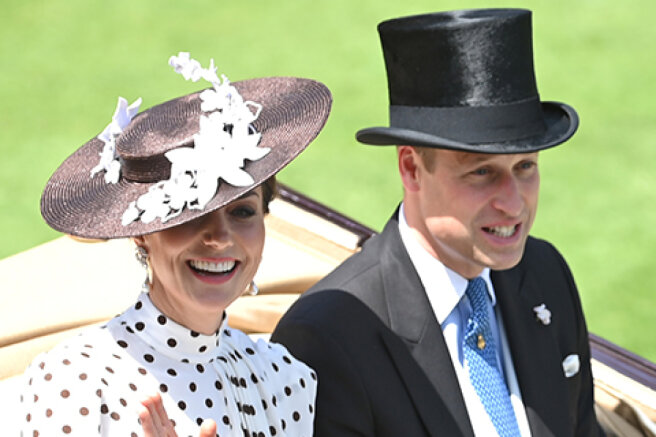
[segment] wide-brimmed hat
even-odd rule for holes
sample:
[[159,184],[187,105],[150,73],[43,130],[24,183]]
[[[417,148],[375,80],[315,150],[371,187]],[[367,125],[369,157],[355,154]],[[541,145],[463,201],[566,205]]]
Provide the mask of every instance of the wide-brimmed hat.
[[375,145],[414,145],[486,153],[526,153],[558,145],[572,136],[578,127],[578,117],[574,109],[562,102],[540,101],[534,74],[531,21],[531,11],[518,9],[483,9],[455,11],[405,17],[382,22],[378,26],[387,72],[390,107],[390,126],[362,129],[355,135],[360,142]]
[[138,105],[129,105],[121,98],[112,122],[101,134],[86,143],[63,162],[47,183],[41,199],[41,212],[47,223],[56,230],[81,237],[104,239],[144,235],[184,223],[222,207],[273,176],[297,156],[318,134],[326,122],[332,102],[331,94],[323,84],[313,80],[291,77],[273,77],[253,79],[230,83],[224,75],[220,80],[212,63],[208,69],[202,69],[198,62],[181,53],[179,57],[172,57],[170,63],[185,77],[197,80],[202,77],[213,83],[214,87],[165,102],[135,115]]

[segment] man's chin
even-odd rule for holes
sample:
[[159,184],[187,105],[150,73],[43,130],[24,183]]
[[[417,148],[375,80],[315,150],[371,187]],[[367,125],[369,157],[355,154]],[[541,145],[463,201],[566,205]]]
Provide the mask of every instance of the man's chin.
[[479,260],[481,265],[489,268],[496,271],[507,270],[512,268],[516,266],[521,261],[524,251],[522,247],[522,250],[511,254],[481,254]]

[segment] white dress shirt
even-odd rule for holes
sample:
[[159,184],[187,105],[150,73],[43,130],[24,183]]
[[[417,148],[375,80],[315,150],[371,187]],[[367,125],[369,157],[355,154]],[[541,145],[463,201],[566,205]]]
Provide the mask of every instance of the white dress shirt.
[[[442,329],[444,338],[455,370],[474,432],[478,436],[498,436],[497,432],[482,403],[471,383],[467,369],[464,365],[464,358],[462,344],[468,320],[472,310],[469,300],[465,295],[468,280],[447,267],[434,257],[419,243],[405,220],[404,209],[402,204],[399,214],[399,229],[402,241],[418,274],[436,317]],[[508,344],[500,313],[496,303],[494,288],[491,282],[489,269],[484,269],[480,276],[486,281],[491,304],[488,308],[491,327],[496,341],[498,363],[511,393],[511,401],[522,437],[530,437],[531,435]]]

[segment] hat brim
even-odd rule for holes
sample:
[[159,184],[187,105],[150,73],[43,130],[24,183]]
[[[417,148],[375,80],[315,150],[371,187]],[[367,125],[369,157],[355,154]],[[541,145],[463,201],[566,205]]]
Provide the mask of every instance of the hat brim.
[[542,102],[541,105],[544,117],[545,129],[540,135],[505,141],[473,144],[420,131],[395,127],[375,127],[363,129],[356,133],[356,139],[363,144],[384,146],[391,145],[406,145],[437,148],[479,153],[498,154],[530,153],[559,145],[569,139],[577,131],[579,120],[576,111],[568,105],[560,102]]
[[[272,150],[258,161],[246,161],[244,169],[254,180],[253,185],[242,187],[233,186],[220,179],[216,194],[202,210],[185,208],[181,214],[163,223],[158,218],[148,224],[138,220],[124,227],[121,222],[122,216],[129,204],[147,191],[157,181],[148,183],[129,181],[122,176],[116,184],[105,183],[102,173],[91,177],[89,172],[97,163],[104,143],[96,138],[89,141],[65,160],[48,181],[41,199],[41,213],[47,223],[56,230],[80,237],[98,239],[106,239],[137,236],[156,232],[187,222],[220,208],[253,189],[277,173],[303,151],[318,134],[326,122],[332,102],[330,91],[322,84],[313,80],[288,77],[273,77],[247,80],[233,83],[243,98],[261,104],[262,110],[253,127],[262,135],[258,147],[267,147]],[[178,99],[199,100],[192,113],[184,115],[197,126],[201,114],[199,92]],[[147,113],[156,107],[140,113],[137,117]],[[184,146],[178,143],[175,147]]]

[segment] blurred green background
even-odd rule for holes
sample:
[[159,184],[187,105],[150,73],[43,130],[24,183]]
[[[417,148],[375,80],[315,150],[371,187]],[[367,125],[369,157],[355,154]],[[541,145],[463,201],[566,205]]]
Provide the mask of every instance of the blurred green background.
[[654,55],[656,1],[648,0],[620,2],[610,0],[456,1],[314,0],[310,1],[218,0],[3,0],[0,51],[3,65],[0,86],[0,257],[5,257],[58,236],[43,223],[39,211],[40,192],[57,165],[75,149],[102,130],[110,120],[119,94],[131,101],[142,96],[145,108],[205,86],[184,81],[166,64],[170,55],[187,50],[205,66],[211,57],[231,80],[270,75],[293,75],[314,78],[327,83],[334,95],[333,111],[325,129],[314,144],[279,177],[283,182],[379,230],[399,201],[401,193],[392,148],[366,147],[353,140],[356,129],[387,124],[386,78],[375,25],[386,18],[442,10],[479,7],[525,7],[533,10],[536,73],[542,99],[566,101],[580,111],[581,125],[578,134],[564,146],[541,153],[542,188],[540,209],[533,234],[551,240],[566,256],[578,282],[591,331],[656,362],[654,303],[656,299],[649,285],[656,249],[655,167],[656,113],[653,100],[656,66]]

